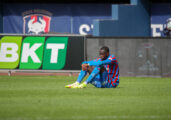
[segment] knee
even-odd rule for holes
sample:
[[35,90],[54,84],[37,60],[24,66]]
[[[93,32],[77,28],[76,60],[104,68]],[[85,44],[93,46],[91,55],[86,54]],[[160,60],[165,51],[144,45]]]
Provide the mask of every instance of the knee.
[[88,69],[89,75],[91,73],[92,75],[92,73],[96,75],[99,73],[100,73],[100,69],[97,67],[89,66]]
[[89,66],[88,68],[88,72],[91,73],[94,69],[94,67],[93,66]]

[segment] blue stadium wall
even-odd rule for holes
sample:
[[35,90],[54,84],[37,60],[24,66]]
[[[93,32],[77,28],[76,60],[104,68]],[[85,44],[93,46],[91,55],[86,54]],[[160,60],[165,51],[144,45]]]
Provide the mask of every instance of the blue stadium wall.
[[[89,34],[93,34],[93,36],[131,36],[135,37],[137,36],[141,37],[140,36],[146,37],[144,36],[151,36],[150,31],[151,33],[150,24],[150,15],[149,4],[149,0],[131,0],[131,4],[112,4],[111,7],[112,8],[109,16],[112,16],[109,18],[95,18],[93,21],[93,31],[91,32],[93,33],[85,31]],[[9,33],[4,30],[3,25],[6,23],[4,22],[3,24],[3,11],[2,2],[0,2],[0,32],[3,33]],[[80,33],[77,31],[79,30],[72,32],[74,33]],[[51,32],[55,32],[57,31],[53,31]],[[72,33],[71,31],[68,32]],[[11,30],[13,29],[8,29]],[[21,30],[20,33],[21,35]]]
[[0,1],[0,33],[3,33],[3,17],[2,10],[3,12],[2,7],[2,3]]
[[139,36],[147,37],[145,36],[150,36],[150,18],[149,1],[147,0],[131,0],[131,4],[127,5],[112,5],[112,19],[106,20],[94,20],[93,22],[94,26],[93,35],[96,36],[132,36],[136,37]]

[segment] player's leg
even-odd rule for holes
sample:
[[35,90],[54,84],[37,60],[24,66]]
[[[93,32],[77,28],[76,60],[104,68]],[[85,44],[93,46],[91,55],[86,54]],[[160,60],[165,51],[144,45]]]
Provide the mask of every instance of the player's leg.
[[92,82],[95,77],[97,77],[97,79],[100,79],[100,73],[99,75],[100,71],[100,67],[92,67],[94,68],[90,70],[89,68],[89,71],[90,75],[89,76],[85,82],[87,84]]
[[82,83],[81,82],[87,74],[88,71],[82,70],[81,70],[78,76],[77,81],[78,83]]
[[78,88],[84,88],[88,85],[87,84],[91,83],[95,86],[97,87],[101,87],[100,73],[100,67],[90,67],[88,70],[88,71],[90,74],[86,81],[78,86],[75,87]]
[[101,82],[102,86],[100,87],[105,88],[106,88],[106,85],[108,81],[107,82],[108,75],[108,71],[107,73],[106,69],[102,69],[100,74],[101,76]]
[[96,87],[99,88],[103,87],[102,86],[102,82],[100,73],[99,75],[98,73],[94,79],[91,80],[93,81],[89,82]]
[[[84,78],[87,74],[88,71],[86,70],[81,70],[78,76],[77,81],[72,84],[67,85],[64,87],[68,88],[71,88],[79,85]],[[81,63],[83,64],[87,63],[85,62]]]
[[[88,71],[89,73],[89,68],[85,69],[83,69],[83,65],[82,68],[82,69],[79,74],[77,80],[78,83],[82,83],[81,82],[87,74]],[[82,62],[82,65],[85,64],[86,64],[86,61]]]

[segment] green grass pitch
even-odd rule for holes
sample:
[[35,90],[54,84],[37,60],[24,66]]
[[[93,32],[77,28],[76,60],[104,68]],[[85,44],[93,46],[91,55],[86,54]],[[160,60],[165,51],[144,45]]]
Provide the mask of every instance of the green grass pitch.
[[96,88],[91,85],[84,89],[70,89],[64,88],[65,85],[74,82],[77,77],[55,76],[0,76],[0,120],[114,120],[171,120],[171,78],[142,78],[124,77],[120,78],[120,84],[118,88],[110,89]]

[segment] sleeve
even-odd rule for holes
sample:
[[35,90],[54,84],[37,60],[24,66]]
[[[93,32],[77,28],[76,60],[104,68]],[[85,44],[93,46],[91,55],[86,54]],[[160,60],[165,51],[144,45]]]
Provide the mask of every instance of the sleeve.
[[87,64],[99,61],[101,59],[99,58],[96,59],[88,61],[83,61],[82,64]]
[[93,66],[99,66],[103,65],[112,64],[114,61],[115,63],[116,58],[115,60],[115,57],[111,58],[113,57],[109,57],[108,59],[101,61],[90,61],[89,60],[88,65]]

